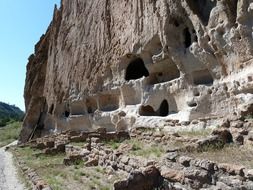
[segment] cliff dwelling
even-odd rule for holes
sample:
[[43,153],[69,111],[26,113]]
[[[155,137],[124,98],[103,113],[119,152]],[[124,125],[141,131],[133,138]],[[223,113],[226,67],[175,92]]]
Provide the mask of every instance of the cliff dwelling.
[[[41,110],[48,110],[42,120],[48,133],[72,129],[93,131],[99,127],[104,127],[111,131],[120,129],[129,130],[140,127],[157,127],[166,126],[166,121],[171,120],[187,123],[204,118],[207,126],[212,124],[215,117],[224,117],[231,114],[238,115],[245,106],[238,108],[237,104],[244,105],[250,102],[252,94],[252,81],[247,80],[252,74],[252,43],[251,34],[243,29],[247,26],[251,28],[251,7],[245,2],[234,1],[231,5],[228,1],[204,0],[197,0],[175,1],[172,6],[166,1],[142,1],[141,5],[130,5],[111,1],[106,10],[102,9],[89,13],[89,17],[73,25],[72,20],[84,18],[81,7],[86,12],[86,3],[93,7],[90,1],[80,1],[77,15],[68,16],[72,9],[77,10],[74,3],[63,0],[63,7],[55,10],[53,21],[47,32],[36,46],[34,55],[29,60],[29,65],[27,73],[27,81],[34,81],[27,84],[25,91],[26,107],[27,111],[21,134],[21,140],[26,141],[37,124],[37,118]],[[49,109],[45,106],[44,101],[51,103]],[[124,12],[118,13],[118,3]],[[245,42],[243,46],[239,45],[242,40]],[[93,18],[94,25],[89,22]],[[103,16],[97,18],[98,14]],[[132,11],[135,6],[136,11]],[[235,16],[232,12],[237,12]]]
[[[189,190],[204,189],[253,189],[253,151],[253,40],[252,36],[253,20],[253,0],[128,0],[124,1],[102,0],[61,0],[60,8],[55,7],[52,21],[47,30],[35,47],[35,52],[29,57],[24,93],[26,112],[20,136],[19,143],[41,149],[30,155],[30,149],[24,148],[29,157],[34,156],[37,165],[41,155],[46,154],[43,158],[45,165],[39,170],[46,170],[53,165],[46,162],[50,154],[61,153],[58,158],[52,159],[56,166],[52,171],[64,168],[64,175],[52,176],[61,181],[55,185],[57,190],[60,183],[64,184],[62,189],[105,189],[124,190],[185,189]],[[42,189],[40,185],[45,184],[40,181],[34,185]],[[65,172],[73,172],[71,176]],[[73,187],[72,183],[80,183]],[[57,160],[63,160],[60,165]],[[250,166],[245,168],[242,164]]]
[[97,100],[94,98],[88,98],[86,99],[86,103],[87,113],[90,114],[91,114],[95,112],[96,109],[97,111]]
[[109,95],[100,95],[99,98],[98,103],[99,101],[99,107],[101,111],[105,111],[106,112],[116,110],[119,108],[119,97],[117,95],[113,95],[107,94]]
[[152,69],[152,73],[148,76],[146,80],[148,85],[152,85],[160,83],[162,83],[166,82],[171,81],[180,77],[180,72],[175,63],[171,62],[169,61],[171,60],[165,60],[165,61],[158,63],[156,63],[154,67]]
[[149,76],[149,73],[147,69],[144,64],[143,60],[141,58],[137,58],[132,61],[131,61],[127,67],[125,75],[125,80],[130,81],[128,80],[133,80],[138,79],[144,76],[146,77]]
[[184,44],[185,48],[191,47],[189,46],[192,44],[191,33],[189,32],[189,28],[185,28],[183,31],[184,39]]
[[212,85],[213,83],[213,78],[208,70],[206,69],[207,70],[195,71],[192,73],[193,79],[194,84],[197,85]]
[[163,100],[160,105],[159,109],[156,111],[154,111],[153,107],[149,105],[145,106],[141,106],[139,112],[140,115],[143,116],[153,116],[166,117],[169,113],[169,105],[167,100]]

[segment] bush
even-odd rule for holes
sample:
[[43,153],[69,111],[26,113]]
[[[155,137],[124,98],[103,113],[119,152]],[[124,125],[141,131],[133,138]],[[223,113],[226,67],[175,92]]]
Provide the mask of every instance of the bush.
[[5,117],[1,119],[0,120],[0,127],[3,127],[7,125],[10,120],[10,118]]

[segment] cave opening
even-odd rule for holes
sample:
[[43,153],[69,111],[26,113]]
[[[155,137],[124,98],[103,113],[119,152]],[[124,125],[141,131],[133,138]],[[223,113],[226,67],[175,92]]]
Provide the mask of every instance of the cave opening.
[[237,16],[238,0],[236,0],[232,1],[226,2],[225,6],[228,10],[229,9],[230,14],[228,14],[230,18],[232,24],[233,23],[235,27],[237,24],[236,22]]
[[47,112],[50,114],[52,114],[54,110],[54,105],[53,103],[50,107],[49,111]]
[[178,21],[176,20],[174,20],[174,25],[177,27],[181,26],[180,25]]
[[193,12],[193,13],[197,15],[205,26],[208,25],[209,20],[210,16],[210,14],[212,10],[216,5],[217,1],[215,0],[186,0],[187,2],[187,3]]
[[[45,126],[44,123],[45,115],[46,113],[45,112],[41,112],[38,120],[37,125],[35,130],[43,130]],[[39,131],[35,132],[38,133],[38,132]]]
[[129,63],[128,67],[127,67],[125,76],[125,80],[129,81],[130,80],[135,80],[140,78],[144,76],[146,77],[149,76],[149,73],[142,59],[140,58],[138,58]]
[[95,112],[96,109],[97,111],[97,102],[95,98],[89,97],[91,98],[87,98],[86,100],[86,104],[87,112],[89,114],[91,114]]
[[116,95],[112,95],[106,94],[108,95],[103,95],[98,98],[99,106],[101,111],[105,111],[105,112],[109,111],[113,111],[118,109],[119,107],[119,97]]
[[152,106],[148,105],[146,106],[141,106],[140,111],[139,112],[141,116],[157,116],[157,114],[154,110]]
[[196,107],[197,105],[197,103],[195,102],[189,102],[188,105],[190,107]]
[[92,109],[93,108],[89,107],[88,106],[87,111],[90,115],[92,113]]
[[212,85],[214,80],[213,79],[212,75],[211,74],[207,68],[206,70],[194,71],[192,74],[193,79],[193,83],[196,85]]
[[155,116],[166,117],[169,113],[169,105],[167,101],[168,100],[163,100],[160,105],[159,109],[156,111],[154,111],[153,107],[149,105],[145,106],[141,106],[139,112],[140,115],[143,116]]
[[190,46],[192,42],[191,39],[191,33],[189,32],[189,28],[187,28],[189,27],[185,28],[183,32],[184,38],[184,42],[185,48],[191,47]]
[[67,119],[70,115],[70,112],[66,110],[64,113],[64,115]]
[[160,106],[159,111],[159,116],[164,117],[168,115],[169,113],[169,105],[167,101],[168,100],[163,100]]
[[83,101],[72,101],[70,107],[70,111],[71,115],[83,115],[85,114],[84,103]]
[[150,76],[146,78],[147,84],[148,85],[152,85],[160,83],[165,83],[163,82],[171,81],[175,79],[180,78],[180,73],[179,69],[178,69],[176,64],[172,62],[169,62],[171,63],[166,65],[164,64],[162,65],[152,73],[150,73]]

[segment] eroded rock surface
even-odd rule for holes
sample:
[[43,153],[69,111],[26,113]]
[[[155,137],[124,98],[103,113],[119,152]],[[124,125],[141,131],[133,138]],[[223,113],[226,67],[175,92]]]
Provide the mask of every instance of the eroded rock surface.
[[60,8],[55,8],[53,19],[46,33],[35,46],[35,53],[30,56],[27,71],[25,93],[26,115],[20,139],[23,143],[30,138],[66,130],[92,131],[100,127],[106,127],[107,131],[126,130],[136,127],[165,127],[169,128],[177,123],[195,125],[201,128],[217,125],[221,125],[224,117],[241,117],[253,113],[253,76],[252,49],[253,41],[252,36],[253,0],[163,0],[149,1],[133,0],[127,1],[97,0],[91,1],[87,0],[77,1],[62,0]]

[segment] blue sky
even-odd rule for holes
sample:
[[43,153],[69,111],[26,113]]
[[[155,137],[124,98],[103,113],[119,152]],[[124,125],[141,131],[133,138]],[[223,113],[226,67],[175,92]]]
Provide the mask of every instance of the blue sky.
[[25,82],[26,67],[28,56],[34,52],[34,46],[41,36],[46,30],[49,24],[52,19],[54,4],[60,5],[60,0],[0,0],[0,70],[0,100],[7,103],[14,104],[25,111],[23,95],[23,91]]

